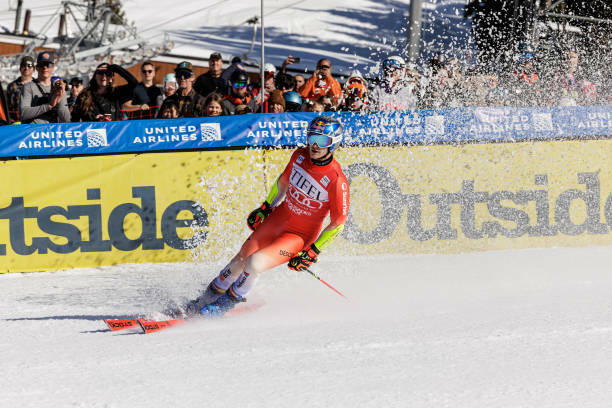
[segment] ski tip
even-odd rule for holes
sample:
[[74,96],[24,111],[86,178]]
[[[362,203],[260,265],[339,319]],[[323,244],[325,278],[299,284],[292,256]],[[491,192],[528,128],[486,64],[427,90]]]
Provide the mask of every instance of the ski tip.
[[128,319],[104,319],[104,321],[108,327],[112,331],[117,331],[135,328],[139,327],[139,323],[141,319],[137,318],[130,318]]

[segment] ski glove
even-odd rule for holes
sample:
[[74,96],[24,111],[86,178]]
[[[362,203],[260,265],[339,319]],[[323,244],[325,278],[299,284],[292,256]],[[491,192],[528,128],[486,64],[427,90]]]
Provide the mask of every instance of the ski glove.
[[270,215],[273,209],[270,204],[265,200],[260,207],[252,211],[247,218],[247,224],[249,228],[253,231],[257,229],[268,215]]
[[290,260],[288,264],[288,268],[297,271],[303,271],[309,268],[312,263],[318,262],[317,256],[320,252],[313,243],[307,250],[300,251],[297,255]]

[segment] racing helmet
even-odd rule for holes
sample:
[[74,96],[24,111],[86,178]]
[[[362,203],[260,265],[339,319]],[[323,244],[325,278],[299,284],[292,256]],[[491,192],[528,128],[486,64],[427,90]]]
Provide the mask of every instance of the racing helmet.
[[317,117],[311,121],[307,129],[307,145],[316,144],[322,148],[329,148],[330,151],[334,151],[342,141],[343,129],[341,123],[334,117],[322,115]]
[[283,94],[283,99],[284,97],[286,107],[285,111],[290,112],[299,112],[301,108],[303,102],[301,96],[295,91],[288,91]]

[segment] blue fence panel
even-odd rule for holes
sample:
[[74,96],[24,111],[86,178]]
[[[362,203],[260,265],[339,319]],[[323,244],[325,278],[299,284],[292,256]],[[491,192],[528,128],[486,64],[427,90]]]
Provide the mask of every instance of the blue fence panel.
[[[305,142],[305,132],[308,122],[318,114],[312,113],[284,113],[280,114],[257,114],[203,118],[50,124],[44,125],[15,125],[0,127],[0,157],[20,157],[54,155],[74,155],[233,147],[277,146],[294,145]],[[333,115],[340,118],[345,128],[345,144],[448,143],[542,140],[596,136],[612,137],[612,105],[601,106],[552,108],[465,108],[359,113],[344,112]]]

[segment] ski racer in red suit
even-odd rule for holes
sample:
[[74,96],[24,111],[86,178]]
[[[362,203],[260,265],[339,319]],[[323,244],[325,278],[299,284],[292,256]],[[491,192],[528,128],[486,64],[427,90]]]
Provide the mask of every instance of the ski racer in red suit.
[[[247,224],[254,231],[244,243],[239,252],[209,285],[202,295],[187,305],[185,311],[186,316],[202,315],[208,317],[218,317],[230,310],[238,303],[246,300],[245,296],[253,287],[259,275],[265,271],[287,262],[290,269],[303,271],[316,261],[319,254],[342,232],[349,211],[349,184],[333,154],[342,139],[342,126],[334,117],[320,116],[310,122],[307,132],[307,147],[298,149],[292,155],[290,161],[275,183],[263,204],[248,215]],[[324,219],[329,213],[331,222],[322,230]]]

